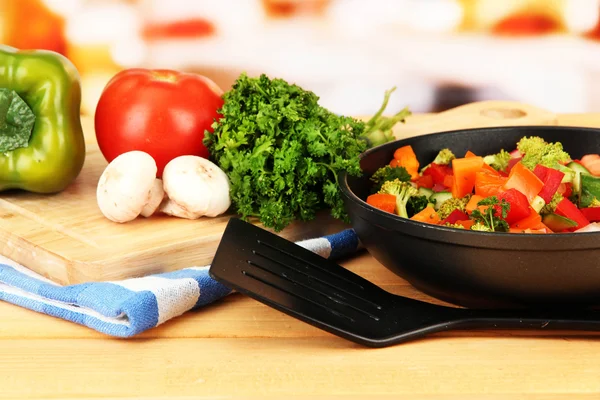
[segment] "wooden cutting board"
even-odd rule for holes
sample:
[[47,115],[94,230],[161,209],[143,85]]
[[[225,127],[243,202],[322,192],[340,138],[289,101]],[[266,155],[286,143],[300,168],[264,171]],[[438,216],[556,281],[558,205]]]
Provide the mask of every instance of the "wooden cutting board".
[[[0,200],[0,254],[5,256],[60,284],[74,284],[92,281],[114,280],[180,269],[185,267],[206,265],[211,262],[227,222],[232,215],[188,220],[165,216],[142,217],[125,224],[117,224],[106,219],[98,209],[95,196],[98,179],[107,164],[96,145],[91,117],[83,117],[82,121],[86,135],[87,155],[83,170],[74,183],[66,190],[56,195],[39,195],[22,192],[2,193]],[[419,115],[409,117],[406,124],[398,127],[395,135],[400,138],[422,134],[463,128],[508,125],[549,125],[558,123],[556,115],[524,104],[503,101],[474,103],[441,113],[436,118],[420,119]],[[290,240],[299,240],[335,232],[349,227],[323,213],[315,221],[291,224],[279,234]]]

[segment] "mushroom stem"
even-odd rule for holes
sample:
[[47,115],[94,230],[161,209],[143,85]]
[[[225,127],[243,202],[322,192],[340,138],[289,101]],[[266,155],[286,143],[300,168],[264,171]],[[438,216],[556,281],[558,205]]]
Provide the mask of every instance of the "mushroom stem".
[[165,214],[172,216],[189,219],[197,219],[204,215],[200,212],[193,212],[183,207],[176,202],[171,199],[168,199],[160,206],[159,211]]
[[148,198],[146,203],[142,209],[140,214],[144,217],[149,217],[154,214],[161,204],[165,196],[165,192],[163,188],[163,184],[162,180],[157,178],[154,182],[152,187],[148,193]]

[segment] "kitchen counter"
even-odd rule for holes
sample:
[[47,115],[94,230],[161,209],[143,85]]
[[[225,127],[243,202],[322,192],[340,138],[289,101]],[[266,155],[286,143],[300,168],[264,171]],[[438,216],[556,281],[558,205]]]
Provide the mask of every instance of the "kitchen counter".
[[[264,399],[285,397],[290,395],[321,396],[347,395],[362,399],[368,396],[402,395],[410,399],[502,399],[509,398],[548,399],[591,399],[600,397],[600,338],[594,334],[499,331],[450,332],[433,335],[421,340],[382,349],[364,348],[308,325],[239,294],[233,294],[219,302],[170,321],[133,339],[111,338],[81,326],[0,302],[0,399],[34,399],[49,398],[108,399],[249,398]],[[364,253],[340,264],[392,292],[433,302]],[[600,127],[600,114],[560,115],[559,124]]]

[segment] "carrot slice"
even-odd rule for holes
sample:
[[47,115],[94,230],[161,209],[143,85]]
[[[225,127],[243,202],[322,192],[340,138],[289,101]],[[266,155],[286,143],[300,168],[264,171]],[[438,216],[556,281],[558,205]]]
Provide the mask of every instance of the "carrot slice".
[[413,180],[417,179],[419,176],[418,169],[419,171],[419,162],[411,146],[407,145],[399,148],[394,152],[394,159],[397,159],[398,165],[404,167],[411,176]]
[[464,157],[466,158],[475,157],[476,157],[476,154],[475,154],[469,150],[468,150],[465,155]]
[[485,163],[484,163],[482,167],[482,170],[484,170],[492,174],[499,176],[501,176],[501,174],[496,170],[489,165]]
[[469,214],[471,214],[474,210],[478,208],[477,203],[485,198],[483,197],[485,196],[478,195],[476,194],[472,196],[471,197],[469,201],[465,207],[465,211]]
[[434,224],[438,224],[441,220],[440,216],[432,206],[428,206],[418,213],[412,216],[410,219],[417,221]]
[[475,156],[473,157],[461,158],[452,160],[452,165],[454,177],[454,183],[452,187],[452,195],[456,198],[461,198],[472,192],[474,187],[476,174],[481,168],[484,163],[483,158],[479,156]]
[[396,203],[396,196],[392,194],[383,194],[377,193],[371,195],[367,197],[367,201],[366,202],[374,207],[391,213],[395,213]]
[[542,220],[541,217],[535,210],[531,209],[530,215],[514,223],[510,228],[521,229],[521,230],[526,229],[540,229],[540,224],[542,224]]
[[461,221],[457,221],[456,224],[462,225],[465,229],[470,230],[470,229],[475,223],[475,221],[473,220],[459,220]]
[[507,178],[503,177],[494,170],[494,173],[490,172],[486,169],[482,169],[476,173],[475,182],[475,194],[485,197],[487,197],[499,194],[507,180]]
[[544,185],[543,181],[538,178],[532,171],[528,169],[520,162],[518,162],[513,167],[510,172],[508,179],[502,188],[509,189],[513,188],[524,194],[530,203],[531,203],[541,190]]

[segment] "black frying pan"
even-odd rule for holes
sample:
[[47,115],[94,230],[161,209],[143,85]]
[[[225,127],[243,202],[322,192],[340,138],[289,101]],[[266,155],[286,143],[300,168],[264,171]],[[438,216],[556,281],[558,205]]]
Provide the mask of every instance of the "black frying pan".
[[370,192],[370,174],[393,159],[393,153],[398,147],[411,144],[422,166],[431,162],[439,150],[446,147],[461,155],[470,150],[479,155],[496,153],[502,148],[512,150],[521,137],[536,135],[552,142],[559,141],[574,159],[588,153],[600,153],[600,130],[574,127],[523,126],[461,130],[432,134],[391,142],[365,152],[360,163],[366,174],[359,178],[342,175],[340,181],[345,202],[353,226],[367,250],[382,264],[427,294],[458,305],[482,308],[531,306],[600,305],[600,233],[536,234],[490,233],[451,229],[408,220],[374,208],[364,201]]

